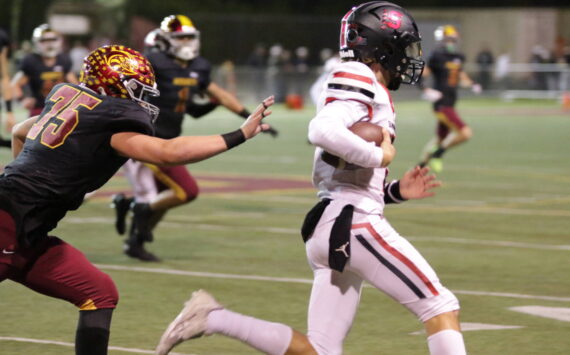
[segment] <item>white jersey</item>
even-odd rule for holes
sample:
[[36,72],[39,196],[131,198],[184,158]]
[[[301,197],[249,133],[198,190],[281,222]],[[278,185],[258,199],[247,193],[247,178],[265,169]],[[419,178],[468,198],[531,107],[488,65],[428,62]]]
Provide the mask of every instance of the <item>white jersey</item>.
[[[367,65],[357,62],[345,62],[337,65],[327,79],[326,89],[321,95],[317,109],[317,114],[309,124],[309,140],[316,146],[313,171],[313,184],[319,189],[318,198],[331,198],[337,200],[343,200],[355,206],[358,211],[371,214],[382,214],[384,206],[384,184],[388,169],[380,167],[383,157],[383,151],[373,143],[365,141],[348,130],[355,122],[366,121],[388,129],[391,135],[395,136],[395,112],[389,92],[376,78],[374,73]],[[351,170],[336,169],[323,161],[320,156],[324,150],[362,168]]]

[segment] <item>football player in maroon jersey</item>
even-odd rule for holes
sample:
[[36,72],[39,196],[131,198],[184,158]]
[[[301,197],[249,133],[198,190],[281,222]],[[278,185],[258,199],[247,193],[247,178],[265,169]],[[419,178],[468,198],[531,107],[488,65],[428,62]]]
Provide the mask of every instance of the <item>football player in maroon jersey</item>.
[[29,112],[30,117],[38,115],[44,107],[46,97],[53,87],[59,83],[65,82],[77,84],[77,77],[71,70],[71,61],[68,55],[62,52],[63,40],[62,36],[47,24],[42,24],[34,29],[32,37],[34,52],[24,57],[17,72],[12,80],[11,88],[12,87],[14,98],[19,99],[23,98],[23,90],[24,86],[28,85],[32,96],[23,99],[22,104]]
[[424,79],[431,75],[434,82],[433,87],[424,87],[424,98],[433,102],[433,109],[437,120],[436,137],[428,143],[424,151],[420,167],[427,165],[435,172],[441,172],[443,168],[442,157],[447,150],[469,140],[472,136],[472,130],[462,119],[455,110],[455,105],[458,95],[457,91],[460,86],[471,88],[478,95],[481,91],[481,86],[473,81],[465,72],[463,68],[465,57],[459,50],[459,33],[455,27],[451,25],[437,27],[435,34],[435,40],[438,45],[428,60],[428,67],[424,72]]
[[[169,139],[181,135],[183,121],[186,114],[196,118],[202,117],[220,105],[244,118],[249,117],[249,112],[235,96],[211,80],[211,63],[199,54],[200,44],[200,33],[189,18],[183,15],[171,15],[164,18],[159,29],[150,32],[146,39],[147,56],[156,74],[157,86],[161,93],[160,97],[150,99],[161,110],[155,124],[157,137]],[[152,231],[157,225],[169,209],[186,204],[196,199],[199,193],[198,183],[185,166],[159,166],[130,160],[126,163],[124,169],[133,189],[135,202],[121,194],[115,195],[112,203],[116,213],[116,229],[120,235],[126,232],[126,217],[130,208],[133,216],[131,227],[123,251],[129,256],[144,261],[159,261],[158,257],[145,249],[144,244],[153,240]],[[265,132],[277,136],[277,131],[272,128]]]
[[96,190],[108,181],[129,158],[159,165],[176,165],[197,162],[223,152],[242,143],[270,127],[260,121],[271,112],[266,109],[273,104],[273,97],[266,99],[238,130],[222,135],[180,137],[169,139],[153,137],[153,121],[158,113],[158,108],[147,101],[148,97],[158,95],[154,73],[148,60],[139,53],[124,46],[114,45],[99,48],[86,57],[79,84],[63,83],[56,85],[47,96],[45,109],[39,116],[30,118],[14,126],[13,143],[14,159],[0,176],[0,281],[10,279],[40,293],[71,302],[79,308],[80,313],[76,336],[76,354],[106,355],[112,312],[118,301],[117,289],[110,277],[95,267],[81,252],[50,233],[68,211],[79,208],[86,193]]

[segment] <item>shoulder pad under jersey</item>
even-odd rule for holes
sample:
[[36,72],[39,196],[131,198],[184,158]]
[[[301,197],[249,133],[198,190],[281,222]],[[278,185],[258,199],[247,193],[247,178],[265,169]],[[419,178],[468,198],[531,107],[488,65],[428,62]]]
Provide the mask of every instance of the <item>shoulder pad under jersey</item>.
[[326,98],[327,102],[331,100],[356,100],[368,104],[372,104],[378,92],[378,85],[373,71],[365,64],[358,62],[343,62],[335,66],[327,81],[326,88]]

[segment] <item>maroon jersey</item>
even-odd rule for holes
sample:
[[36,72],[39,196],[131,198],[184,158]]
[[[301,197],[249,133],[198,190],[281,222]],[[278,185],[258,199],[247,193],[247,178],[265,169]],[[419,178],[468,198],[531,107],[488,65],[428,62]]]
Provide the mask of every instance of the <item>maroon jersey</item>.
[[32,95],[36,99],[35,108],[43,108],[46,97],[50,92],[54,86],[65,81],[65,76],[71,69],[71,59],[65,54],[58,54],[54,66],[46,66],[42,58],[39,54],[33,53],[24,57],[20,66],[20,70],[29,78],[29,85]]
[[4,174],[0,176],[0,199],[17,220],[19,240],[30,243],[48,234],[65,215],[67,211],[77,209],[81,204],[86,193],[97,189],[107,182],[123,164],[128,159],[118,155],[110,145],[112,135],[119,132],[138,132],[146,134],[153,134],[151,118],[141,106],[131,100],[102,96],[79,85],[58,84],[46,98],[46,106],[28,133],[23,149],[16,159],[5,168]]
[[428,65],[433,74],[434,80],[434,89],[440,91],[443,95],[441,99],[434,103],[434,107],[445,106],[454,106],[457,99],[457,90],[460,78],[460,73],[463,69],[463,64],[465,60],[464,56],[459,53],[453,53],[449,52],[444,48],[437,48],[429,58]]

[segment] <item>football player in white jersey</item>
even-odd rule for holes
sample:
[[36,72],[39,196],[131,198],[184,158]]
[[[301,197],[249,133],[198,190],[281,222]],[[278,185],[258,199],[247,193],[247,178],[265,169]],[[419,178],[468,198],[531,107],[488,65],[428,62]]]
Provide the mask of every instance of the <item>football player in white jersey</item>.
[[[256,349],[269,354],[341,354],[343,342],[351,327],[359,302],[363,280],[385,293],[411,311],[425,325],[430,355],[461,355],[466,353],[458,319],[459,304],[457,298],[441,284],[435,272],[415,248],[394,230],[383,215],[384,204],[431,196],[438,185],[425,169],[416,168],[405,174],[401,180],[386,184],[387,167],[396,153],[391,141],[395,134],[395,112],[388,90],[397,90],[401,83],[415,84],[421,75],[424,63],[421,59],[420,36],[415,22],[406,10],[392,3],[372,1],[353,8],[341,19],[340,54],[343,62],[337,65],[329,77],[327,88],[322,94],[318,110],[309,127],[309,139],[317,147],[314,160],[313,181],[319,192],[320,202],[308,213],[302,228],[309,263],[315,274],[308,312],[308,331],[306,336],[285,325],[253,318],[229,311],[203,290],[195,292],[182,311],[166,330],[157,348],[157,354],[166,354],[178,343],[201,335],[222,334],[242,341]],[[379,147],[351,133],[348,128],[362,120],[383,127],[384,139]],[[323,150],[353,165],[351,169],[336,168],[321,160]]]

